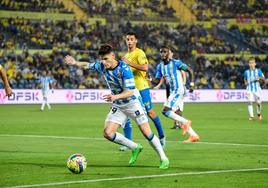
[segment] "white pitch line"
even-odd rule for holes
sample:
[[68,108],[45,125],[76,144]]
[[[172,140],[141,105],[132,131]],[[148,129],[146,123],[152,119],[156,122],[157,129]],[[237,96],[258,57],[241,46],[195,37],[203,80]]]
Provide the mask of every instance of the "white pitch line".
[[[43,138],[60,139],[65,139],[82,140],[93,140],[106,141],[106,139],[102,138],[83,137],[74,137],[58,136],[40,135],[22,135],[4,134],[0,134],[0,137],[18,137],[35,138]],[[215,145],[220,145],[233,146],[237,146],[260,147],[268,147],[268,145],[252,144],[233,143],[226,143],[208,142],[196,142],[194,143],[186,143],[189,144],[198,144]],[[167,140],[167,142],[172,142],[183,143],[182,141]],[[135,139],[138,141],[142,141],[144,139]]]
[[195,142],[195,144],[201,144],[216,145],[220,145],[235,146],[242,146],[257,147],[268,147],[268,145],[253,144],[246,144],[232,143],[223,143],[209,142]]
[[35,138],[45,138],[60,139],[67,139],[82,140],[100,140],[105,141],[105,139],[104,138],[100,138],[84,137],[76,137],[58,136],[42,135],[17,135],[13,134],[15,135],[11,134],[0,134],[0,136],[7,137],[20,137]]
[[195,175],[214,174],[226,173],[241,172],[261,171],[268,171],[268,168],[257,168],[255,169],[244,169],[224,170],[213,171],[197,172],[187,172],[181,173],[161,174],[153,175],[135,176],[131,176],[115,178],[111,178],[87,180],[73,181],[60,182],[50,183],[38,184],[26,185],[22,185],[7,187],[5,188],[26,188],[35,187],[52,186],[56,186],[74,184],[91,183],[102,182],[124,180],[142,179],[153,178],[165,177],[182,176]]

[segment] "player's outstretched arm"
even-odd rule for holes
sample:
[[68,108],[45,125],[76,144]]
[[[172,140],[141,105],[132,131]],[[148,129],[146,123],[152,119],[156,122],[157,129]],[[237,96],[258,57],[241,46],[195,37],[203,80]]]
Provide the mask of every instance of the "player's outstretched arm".
[[191,92],[192,93],[194,89],[194,75],[193,70],[189,67],[187,67],[187,72],[189,72],[190,81],[190,85],[189,92]]
[[72,56],[68,55],[64,58],[64,59],[67,64],[69,65],[73,65],[77,66],[81,68],[87,69],[89,64],[89,62],[84,62],[76,61]]
[[12,95],[12,93],[13,93],[8,81],[8,80],[5,69],[0,65],[0,74],[3,81],[6,94],[8,97]]
[[165,82],[164,76],[163,78],[162,76],[159,82],[156,86],[153,87],[153,89],[160,89],[161,85]]
[[160,82],[162,79],[161,80],[157,78],[154,78],[150,77],[150,78],[146,80],[150,81],[151,85],[151,88],[154,88],[159,85],[161,86],[161,83]]
[[248,81],[246,80],[244,80],[245,87],[246,86],[248,85]]
[[184,85],[186,85],[187,77],[186,72],[182,70],[181,71],[182,77]]
[[258,79],[258,81],[262,82],[261,83],[265,82],[265,77],[262,73],[261,75]]

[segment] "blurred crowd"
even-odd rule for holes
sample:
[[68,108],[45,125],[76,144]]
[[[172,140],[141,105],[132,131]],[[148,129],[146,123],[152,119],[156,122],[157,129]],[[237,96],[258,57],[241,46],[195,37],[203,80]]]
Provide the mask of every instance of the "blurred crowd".
[[167,6],[167,0],[157,0],[145,1],[139,0],[141,1],[131,0],[101,0],[97,1],[91,0],[76,0],[76,3],[83,9],[91,16],[99,15],[114,16],[123,16],[126,18],[136,19],[147,18],[151,19],[156,18],[158,19],[163,17],[168,18],[175,18],[174,14],[175,10]]
[[1,0],[0,5],[0,10],[24,11],[37,12],[56,13],[72,13],[72,11],[65,8],[62,2],[60,2],[56,0]]
[[255,46],[267,52],[268,54],[268,25],[266,24],[267,25],[263,25],[260,27],[259,28],[253,27],[249,29],[246,28],[242,29],[238,29],[240,28],[236,25],[232,25],[230,29],[228,30],[235,34],[238,39],[246,41],[254,46]]
[[[31,89],[38,88],[38,79],[43,70],[49,70],[49,74],[56,80],[55,85],[57,89],[67,89],[102,88],[106,88],[105,81],[97,74],[88,70],[84,70],[71,66],[67,66],[64,62],[64,58],[67,54],[71,54],[78,60],[82,61],[95,62],[97,58],[97,52],[78,52],[66,51],[63,49],[58,49],[47,55],[38,53],[30,54],[26,51],[19,55],[13,53],[5,54],[7,55],[0,54],[0,62],[5,68],[12,87],[19,89],[26,88]],[[245,87],[244,85],[243,74],[248,67],[246,58],[228,56],[224,59],[214,58],[208,59],[201,55],[196,57],[193,64],[191,65],[195,74],[195,78],[196,88],[201,89],[240,89]],[[257,63],[257,67],[261,68],[264,73],[266,78],[268,78],[268,56],[264,59],[260,59],[256,56]],[[150,74],[154,75],[156,66],[160,61],[159,56],[154,59],[155,60],[150,62]],[[267,88],[268,86],[268,79],[267,79],[263,86]],[[176,59],[179,55],[175,53]],[[185,61],[183,62],[187,63],[189,62]]]
[[192,11],[196,16],[198,20],[210,20],[213,18],[235,18],[239,16],[247,17],[252,18],[267,18],[268,16],[268,1],[266,0],[228,0],[224,1],[218,0],[200,0],[196,1],[190,0],[183,0],[184,4],[192,10]]
[[1,47],[8,49],[18,48],[47,49],[57,48],[62,45],[66,48],[81,50],[96,50],[101,43],[109,42],[117,49],[120,51],[125,50],[125,46],[123,36],[126,32],[132,30],[139,34],[140,44],[141,47],[147,49],[149,54],[160,47],[162,44],[167,43],[172,46],[176,51],[185,51],[184,54],[189,56],[192,53],[234,53],[238,51],[238,47],[225,41],[221,36],[217,34],[215,27],[209,30],[200,25],[179,25],[174,28],[170,26],[162,24],[158,25],[152,25],[146,24],[134,25],[127,21],[123,21],[118,24],[110,22],[105,25],[101,25],[98,21],[94,24],[84,21],[79,21],[75,20],[71,21],[32,20],[20,18],[10,18],[8,19],[0,19],[0,26],[1,32],[0,37]]
[[[38,53],[30,54],[26,51],[18,55],[14,53],[9,53],[3,56],[3,54],[0,54],[0,62],[4,67],[6,69],[8,78],[13,89],[35,89],[39,87],[39,83],[38,80],[43,70],[48,70],[50,76],[54,78],[55,82],[55,88],[60,89],[74,89],[81,88],[79,89],[90,88],[105,88],[106,86],[104,81],[98,74],[80,69],[71,66],[67,66],[64,62],[64,58],[67,54],[71,54],[71,52],[61,50],[59,51],[57,50],[47,55]],[[91,55],[88,52],[84,53],[76,53],[75,57],[80,60],[89,61],[93,62],[96,58],[96,54],[94,51]]]

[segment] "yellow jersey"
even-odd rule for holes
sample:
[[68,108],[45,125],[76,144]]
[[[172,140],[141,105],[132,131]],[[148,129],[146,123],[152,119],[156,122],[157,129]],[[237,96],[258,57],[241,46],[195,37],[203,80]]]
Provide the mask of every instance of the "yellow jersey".
[[[136,88],[139,90],[141,90],[149,88],[149,85],[147,80],[146,79],[146,72],[144,71],[138,70],[135,68],[131,67],[132,72],[133,72],[135,83]],[[134,51],[126,53],[125,57],[131,62],[137,64],[142,64],[140,65],[147,64],[148,64],[148,61],[146,56],[143,50],[136,48]]]
[[1,64],[0,65],[0,70],[3,68]]

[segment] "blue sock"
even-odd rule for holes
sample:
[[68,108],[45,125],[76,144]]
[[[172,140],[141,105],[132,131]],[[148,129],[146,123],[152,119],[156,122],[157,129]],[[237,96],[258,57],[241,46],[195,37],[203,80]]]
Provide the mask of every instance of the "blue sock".
[[125,126],[123,130],[124,134],[124,136],[130,140],[132,140],[132,127],[130,119],[129,118],[125,124]]
[[164,137],[164,132],[161,124],[160,119],[157,115],[154,119],[152,119],[156,128],[160,139]]
[[113,142],[114,141],[116,137],[116,133],[112,136],[111,140],[110,138],[109,140]]

